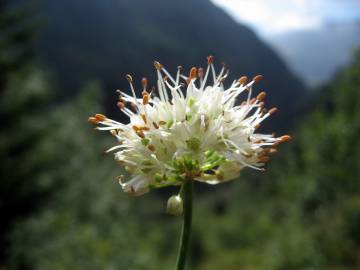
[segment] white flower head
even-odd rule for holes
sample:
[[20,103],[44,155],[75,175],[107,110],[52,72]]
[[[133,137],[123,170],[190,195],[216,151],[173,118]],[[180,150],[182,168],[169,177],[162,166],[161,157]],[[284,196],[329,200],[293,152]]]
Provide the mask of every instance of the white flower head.
[[[256,132],[262,121],[275,112],[276,108],[265,110],[264,105],[265,92],[259,93],[255,98],[251,98],[253,85],[261,79],[261,75],[256,76],[250,81],[244,76],[237,80],[233,81],[229,88],[225,89],[223,83],[229,72],[224,65],[217,75],[213,63],[213,57],[209,55],[207,68],[205,72],[202,68],[191,68],[189,76],[182,75],[180,66],[174,79],[158,61],[154,62],[157,73],[157,94],[154,87],[149,92],[147,79],[142,79],[142,98],[137,97],[132,83],[133,79],[130,75],[125,76],[129,82],[132,95],[127,94],[119,90],[119,100],[117,104],[121,111],[129,117],[129,123],[125,124],[110,119],[101,114],[89,118],[90,122],[100,125],[96,129],[109,131],[117,140],[117,145],[111,148],[106,152],[115,152],[115,159],[130,173],[131,178],[127,180],[120,178],[120,183],[124,191],[136,195],[142,195],[151,189],[181,184],[185,178],[213,184],[220,183],[237,178],[243,168],[248,167],[259,170],[263,170],[263,166],[269,159],[268,155],[277,152],[275,148],[278,144],[289,140],[290,136],[275,137],[270,134],[262,134]],[[238,103],[238,97],[244,93],[244,101]],[[213,77],[210,83],[208,77]]]

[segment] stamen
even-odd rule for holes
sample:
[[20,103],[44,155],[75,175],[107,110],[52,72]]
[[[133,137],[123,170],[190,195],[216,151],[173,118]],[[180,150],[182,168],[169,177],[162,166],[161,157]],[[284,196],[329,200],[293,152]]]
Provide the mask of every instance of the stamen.
[[281,142],[286,142],[291,140],[292,139],[290,135],[284,135],[280,137]]
[[271,114],[275,113],[278,109],[275,107],[271,109],[267,112],[270,114]]
[[146,126],[143,126],[139,127],[139,130],[144,131],[149,131],[150,129],[150,128]]
[[247,76],[243,76],[237,81],[241,84],[239,85],[245,85],[247,83],[248,79],[248,77]]
[[132,128],[136,133],[139,129],[137,126],[133,125]]
[[120,101],[117,102],[117,107],[121,110],[122,110],[126,107],[125,106],[124,102]]
[[89,117],[88,120],[89,123],[94,124],[98,124],[98,120],[94,117]]
[[157,61],[154,61],[154,65],[156,69],[160,71],[162,69],[163,65]]
[[130,74],[126,74],[126,78],[130,84],[131,82],[132,84],[133,79],[131,75]]
[[264,92],[259,93],[257,97],[255,98],[259,101],[265,100],[264,99],[266,96],[266,92],[262,91]]
[[153,144],[149,144],[148,147],[149,150],[153,152],[155,151],[155,146]]
[[138,130],[137,132],[136,130],[136,134],[141,138],[145,138],[145,135],[142,130]]
[[143,105],[147,105],[149,101],[149,93],[147,91],[143,91],[142,93],[143,99]]
[[148,83],[147,78],[143,77],[145,78],[142,78],[141,83],[143,87],[144,92],[145,91],[147,87]]
[[213,64],[214,60],[214,57],[212,56],[208,56],[207,59],[208,65],[209,65]]
[[190,70],[189,75],[187,82],[188,84],[194,79],[197,77],[197,71],[196,67],[192,67]]
[[101,122],[107,119],[105,115],[101,114],[95,114],[95,117],[97,121]]
[[157,122],[154,122],[152,123],[155,128],[158,129],[159,127],[160,126],[155,123]]
[[263,75],[258,75],[254,77],[253,80],[255,83],[256,83],[263,79]]
[[261,162],[268,162],[269,161],[269,157],[267,156],[262,156],[258,158],[258,161]]

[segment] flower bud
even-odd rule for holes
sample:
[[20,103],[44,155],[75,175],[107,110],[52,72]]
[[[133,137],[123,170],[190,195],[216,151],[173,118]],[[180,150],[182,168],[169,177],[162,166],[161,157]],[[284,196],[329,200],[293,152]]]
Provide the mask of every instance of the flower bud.
[[167,213],[176,216],[180,216],[183,212],[183,202],[182,198],[178,195],[174,195],[170,197],[167,202]]

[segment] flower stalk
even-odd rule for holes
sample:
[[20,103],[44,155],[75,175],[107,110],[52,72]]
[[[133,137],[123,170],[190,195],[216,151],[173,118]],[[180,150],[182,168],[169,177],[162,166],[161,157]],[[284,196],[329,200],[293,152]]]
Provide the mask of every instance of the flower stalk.
[[183,198],[184,206],[183,215],[184,217],[182,230],[180,240],[178,255],[176,267],[176,270],[183,270],[185,266],[186,262],[186,258],[188,253],[191,234],[192,218],[193,196],[193,179],[186,178],[182,186],[181,193],[181,197]]

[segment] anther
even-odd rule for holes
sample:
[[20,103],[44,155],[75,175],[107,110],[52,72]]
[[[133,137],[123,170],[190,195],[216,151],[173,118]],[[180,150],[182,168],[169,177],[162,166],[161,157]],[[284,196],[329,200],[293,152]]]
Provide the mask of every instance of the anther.
[[263,75],[258,75],[254,77],[253,80],[255,83],[256,83],[263,79]]
[[157,125],[156,122],[154,122],[152,123],[155,128],[158,129],[159,127],[158,123]]
[[123,109],[125,108],[125,104],[121,101],[118,101],[117,103],[117,107],[122,110]]
[[163,65],[157,61],[154,61],[154,65],[157,70],[161,70],[163,67]]
[[140,125],[139,130],[144,131],[148,131],[151,129],[149,127],[145,126],[141,126]]
[[106,118],[106,116],[102,114],[95,114],[95,116],[96,120],[100,122],[105,120]]
[[144,135],[143,131],[139,130],[135,132],[137,133],[136,134],[141,138],[145,138],[145,133]]
[[261,162],[268,162],[269,161],[269,157],[267,156],[262,156],[258,158],[258,161]]
[[259,93],[256,98],[256,99],[260,101],[264,100],[265,96],[266,98],[266,94],[263,90],[263,92]]
[[195,78],[196,78],[197,74],[197,70],[196,67],[192,67],[190,71],[189,78],[191,80]]
[[89,123],[94,124],[98,124],[98,120],[94,117],[89,117],[88,120]]
[[138,110],[138,108],[137,104],[136,104],[132,102],[131,101],[130,105],[133,110],[136,111]]
[[153,144],[149,144],[148,147],[149,150],[153,152],[155,151],[155,146]]
[[144,88],[146,88],[148,83],[147,79],[144,77],[143,79],[142,77],[141,83]]
[[130,84],[131,82],[132,84],[133,79],[131,75],[130,74],[126,74],[126,78]]
[[139,128],[137,126],[133,125],[132,128],[135,132],[139,131]]
[[212,56],[208,56],[207,59],[207,61],[209,65],[213,64],[214,60],[214,57]]
[[148,93],[145,91],[142,92],[143,98],[143,105],[147,105],[149,100],[149,93]]
[[292,139],[291,136],[287,135],[284,135],[280,137],[281,142],[286,142],[291,140]]
[[274,114],[278,109],[275,107],[271,109],[267,112],[270,114]]
[[237,81],[241,84],[239,85],[243,85],[247,83],[248,79],[248,77],[247,76],[243,76]]

